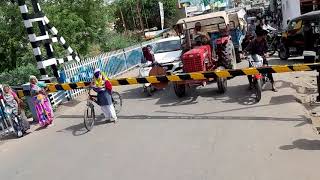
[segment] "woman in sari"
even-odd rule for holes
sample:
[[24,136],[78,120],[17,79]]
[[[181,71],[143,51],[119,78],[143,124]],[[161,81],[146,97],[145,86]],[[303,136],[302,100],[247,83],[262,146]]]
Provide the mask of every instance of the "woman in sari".
[[34,76],[30,76],[30,94],[32,98],[32,102],[33,102],[35,107],[38,120],[39,123],[41,127],[45,127],[53,123],[53,111],[49,100],[44,89],[47,86],[43,83],[39,83],[36,77]]

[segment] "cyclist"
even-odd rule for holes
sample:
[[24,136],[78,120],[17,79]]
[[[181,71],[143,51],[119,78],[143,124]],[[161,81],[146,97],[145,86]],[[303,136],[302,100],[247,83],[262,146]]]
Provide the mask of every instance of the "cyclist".
[[96,69],[94,72],[94,76],[92,81],[91,86],[97,93],[97,102],[101,109],[106,119],[107,120],[111,120],[112,117],[113,121],[113,122],[117,122],[117,116],[114,107],[112,103],[112,96],[111,98],[112,90],[112,86],[107,77],[102,73],[100,69]]

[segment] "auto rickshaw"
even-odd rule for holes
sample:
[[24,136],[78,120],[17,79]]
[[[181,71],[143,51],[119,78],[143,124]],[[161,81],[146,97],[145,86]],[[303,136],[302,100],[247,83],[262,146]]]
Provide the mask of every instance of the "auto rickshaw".
[[280,48],[279,53],[279,58],[283,60],[287,60],[291,56],[302,56],[304,53],[304,51],[314,51],[319,57],[320,51],[320,43],[319,39],[320,35],[320,11],[312,11],[314,12],[307,13],[295,18],[290,21],[286,30],[282,35]]

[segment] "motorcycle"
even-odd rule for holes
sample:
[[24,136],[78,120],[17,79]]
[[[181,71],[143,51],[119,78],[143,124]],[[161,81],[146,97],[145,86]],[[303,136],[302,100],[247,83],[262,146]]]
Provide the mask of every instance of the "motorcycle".
[[[261,100],[262,94],[262,88],[263,86],[268,80],[267,76],[264,74],[257,74],[252,76],[252,81],[254,88],[256,97],[256,101],[258,102]],[[247,59],[249,63],[250,67],[254,67],[256,68],[261,67],[264,65],[263,62],[263,57],[259,56],[261,55],[254,54],[252,55],[247,56]]]

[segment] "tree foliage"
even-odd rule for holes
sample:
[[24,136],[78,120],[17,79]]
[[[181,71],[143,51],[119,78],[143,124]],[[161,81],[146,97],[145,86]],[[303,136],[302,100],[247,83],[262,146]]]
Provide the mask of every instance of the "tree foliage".
[[[123,32],[124,30],[124,22],[127,30],[133,30],[140,29],[140,24],[136,6],[138,0],[119,0],[114,2],[111,6],[112,7],[115,19],[115,27],[117,31]],[[142,5],[141,10],[144,27],[149,28],[158,27],[160,30],[161,26],[161,21],[160,16],[159,3],[158,5],[159,0],[141,0]],[[177,8],[177,2],[179,1],[173,0],[163,0],[162,3],[164,4],[165,26],[169,27],[174,24],[176,20]],[[124,17],[122,20],[121,11]]]
[[4,1],[0,1],[0,72],[13,69],[19,66],[23,66],[31,62],[34,63],[35,61],[32,55],[32,50],[29,44],[25,30],[22,21],[21,15],[17,6],[9,2]]
[[[103,0],[38,0],[45,14],[49,19],[53,26],[55,26],[71,47],[78,52],[81,58],[85,58],[97,54],[102,51],[113,50],[119,48],[123,48],[135,42],[136,38],[127,37],[122,35],[111,33],[110,24],[115,20],[113,7],[105,5]],[[16,78],[24,80],[31,74],[37,74],[36,64],[28,38],[19,9],[18,5],[8,0],[0,0],[0,74],[0,83],[8,82],[6,78],[9,72],[18,76],[14,78],[16,83],[21,83]],[[65,50],[59,44],[54,43],[54,52],[57,57],[65,57]],[[26,0],[30,12],[32,12],[30,0]],[[33,22],[34,30],[38,29],[37,24]],[[41,53],[45,56],[45,50]],[[25,72],[19,74],[20,70]],[[118,41],[122,43],[115,43]]]

